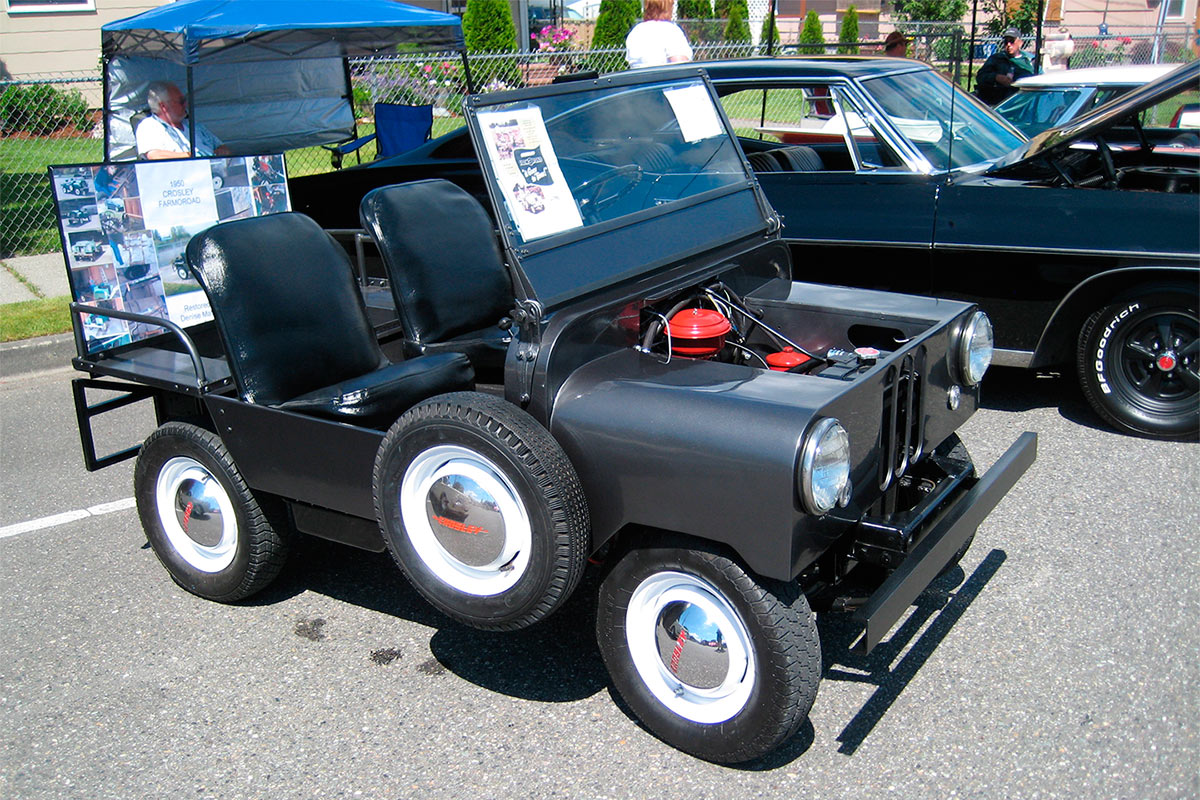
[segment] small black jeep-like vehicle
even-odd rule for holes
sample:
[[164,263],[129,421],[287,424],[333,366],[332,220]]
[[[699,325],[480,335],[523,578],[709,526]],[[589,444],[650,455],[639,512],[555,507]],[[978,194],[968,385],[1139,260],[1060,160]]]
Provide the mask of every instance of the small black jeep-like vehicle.
[[[1027,432],[981,477],[954,431],[975,411],[993,343],[988,318],[970,304],[791,281],[790,251],[702,71],[665,80],[631,74],[469,98],[468,123],[485,172],[487,208],[469,192],[440,178],[380,187],[363,196],[360,215],[390,277],[390,322],[379,323],[378,286],[362,286],[344,249],[310,217],[289,212],[219,224],[191,239],[186,260],[212,305],[214,322],[185,330],[166,320],[74,303],[73,310],[160,325],[167,334],[89,355],[77,325],[75,400],[89,469],[136,455],[135,492],[141,521],[157,556],[182,588],[220,602],[238,601],[265,587],[278,573],[296,531],[390,553],[419,594],[454,620],[484,630],[519,630],[551,615],[576,589],[591,556],[604,563],[596,617],[600,650],[617,689],[647,728],[674,746],[705,759],[736,763],[766,754],[799,729],[814,700],[822,668],[814,610],[852,610],[863,627],[862,651],[878,643],[931,581],[963,555],[976,529],[1035,458],[1036,436]],[[92,439],[92,417],[149,397],[160,425],[140,447],[98,458]],[[86,395],[95,389],[119,393],[93,406]]]

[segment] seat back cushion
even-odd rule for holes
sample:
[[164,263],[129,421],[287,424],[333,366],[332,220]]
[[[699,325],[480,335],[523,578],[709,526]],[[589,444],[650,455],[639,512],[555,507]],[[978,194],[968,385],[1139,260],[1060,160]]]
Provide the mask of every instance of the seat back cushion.
[[475,198],[461,188],[445,180],[435,179],[382,187],[369,192],[362,200],[359,219],[374,239],[387,269],[396,306],[407,338],[418,344],[443,342],[464,333],[492,328],[512,309],[514,301],[511,279],[502,259],[490,217]]
[[781,161],[785,170],[794,171],[823,171],[825,167],[819,154],[811,147],[803,145],[796,145],[776,149],[774,152]]
[[187,247],[187,259],[208,297],[239,391],[245,401],[274,406],[309,392],[376,370],[386,363],[366,314],[347,254],[315,221],[301,214],[289,212],[222,223],[194,236]]

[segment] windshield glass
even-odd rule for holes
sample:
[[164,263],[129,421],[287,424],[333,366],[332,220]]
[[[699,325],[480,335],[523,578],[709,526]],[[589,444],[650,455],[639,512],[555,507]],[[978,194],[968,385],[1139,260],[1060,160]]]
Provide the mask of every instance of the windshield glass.
[[1028,136],[1032,136],[1058,124],[1066,119],[1065,115],[1077,102],[1083,90],[1076,88],[1067,89],[1019,92],[1006,100],[996,107],[996,113],[1002,116]]
[[[991,111],[980,106],[968,95],[935,72],[928,70],[867,79],[862,82],[899,131],[939,170],[954,169],[997,159],[1023,144],[1022,137],[999,120]],[[951,134],[951,103],[953,97],[953,134]]]
[[506,226],[518,244],[656,208],[715,189],[745,184],[748,178],[735,143],[727,133],[707,87],[699,80],[616,88],[610,87],[479,107],[476,117],[484,154],[510,224]]

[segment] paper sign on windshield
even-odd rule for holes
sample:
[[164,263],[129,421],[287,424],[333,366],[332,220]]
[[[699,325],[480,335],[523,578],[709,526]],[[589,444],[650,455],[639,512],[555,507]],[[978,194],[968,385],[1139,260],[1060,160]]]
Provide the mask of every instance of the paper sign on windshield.
[[[191,237],[219,222],[290,209],[282,155],[140,162],[49,168],[58,205],[63,244],[74,301],[84,304],[166,319],[184,327],[213,319],[206,297],[187,266],[184,252]],[[89,353],[130,343],[162,333],[162,327],[90,313],[80,319]]]
[[522,238],[527,241],[581,226],[582,221],[576,202],[567,185],[551,143],[539,107],[530,107],[497,112],[483,112],[478,115],[479,125],[500,192]]
[[724,132],[709,94],[705,87],[700,84],[681,88],[663,90],[665,95],[678,121],[681,135],[686,142],[691,143],[718,136],[722,136]]

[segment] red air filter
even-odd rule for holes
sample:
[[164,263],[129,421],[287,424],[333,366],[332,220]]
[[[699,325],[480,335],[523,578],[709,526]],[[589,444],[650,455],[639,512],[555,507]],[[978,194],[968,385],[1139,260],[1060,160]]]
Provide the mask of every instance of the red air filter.
[[726,334],[731,330],[731,325],[725,317],[715,310],[698,308],[688,308],[677,312],[669,321],[668,330],[671,338],[673,354],[693,358],[711,358],[723,348]]
[[801,365],[810,360],[810,358],[804,354],[797,351],[791,347],[786,347],[781,351],[767,355],[765,359],[770,369],[778,371],[787,371],[793,368]]

